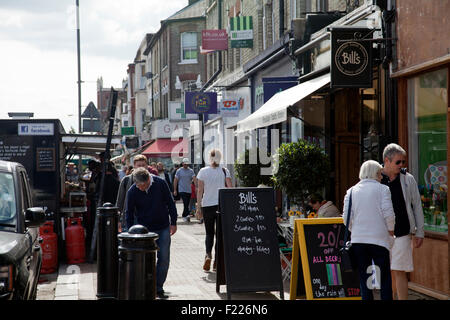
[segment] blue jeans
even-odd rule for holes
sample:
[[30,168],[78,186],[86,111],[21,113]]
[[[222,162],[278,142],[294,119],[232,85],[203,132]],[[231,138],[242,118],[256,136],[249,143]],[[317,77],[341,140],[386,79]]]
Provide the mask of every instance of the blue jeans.
[[157,258],[156,275],[156,286],[157,292],[162,292],[164,283],[167,277],[169,267],[170,259],[170,250],[171,240],[170,231],[170,227],[166,227],[168,228],[162,230],[154,231],[153,232],[157,233],[159,237],[156,241],[158,248]]
[[357,266],[360,279],[360,285],[362,300],[374,300],[373,295],[372,288],[367,285],[371,283],[372,278],[369,279],[372,275],[368,273],[368,269],[372,264],[372,259],[379,272],[379,281],[381,289],[380,292],[381,300],[393,300],[391,275],[390,266],[390,255],[389,250],[381,246],[371,244],[353,243],[352,248]]

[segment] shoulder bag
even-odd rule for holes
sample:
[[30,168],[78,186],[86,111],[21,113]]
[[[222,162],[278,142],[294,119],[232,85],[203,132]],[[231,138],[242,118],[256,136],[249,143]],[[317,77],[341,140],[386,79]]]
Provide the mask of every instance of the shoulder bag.
[[345,232],[344,237],[344,246],[339,250],[339,254],[341,259],[341,270],[345,272],[351,272],[355,269],[352,249],[352,245],[350,239],[350,233],[349,228],[351,212],[352,200],[352,191],[351,189],[349,199],[347,219]]

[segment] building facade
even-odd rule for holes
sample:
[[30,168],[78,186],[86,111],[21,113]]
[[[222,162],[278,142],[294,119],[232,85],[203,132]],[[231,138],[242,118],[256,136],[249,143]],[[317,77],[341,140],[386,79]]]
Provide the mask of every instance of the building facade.
[[448,36],[450,21],[447,14],[450,10],[449,1],[435,2],[416,2],[397,0],[395,8],[396,18],[396,58],[392,65],[392,77],[398,81],[398,123],[399,143],[408,151],[408,168],[417,181],[422,200],[425,219],[425,238],[422,247],[414,250],[414,271],[410,275],[410,287],[442,299],[448,299],[450,294],[449,287],[450,276],[448,230],[448,178],[447,165],[449,158],[448,150],[449,126],[449,90],[450,68],[450,40]]

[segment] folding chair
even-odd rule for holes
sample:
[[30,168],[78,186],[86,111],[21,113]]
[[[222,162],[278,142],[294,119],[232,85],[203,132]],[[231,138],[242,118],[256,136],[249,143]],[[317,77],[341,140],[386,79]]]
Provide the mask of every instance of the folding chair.
[[291,271],[292,248],[284,247],[280,247],[281,267],[283,281],[285,281],[290,279]]

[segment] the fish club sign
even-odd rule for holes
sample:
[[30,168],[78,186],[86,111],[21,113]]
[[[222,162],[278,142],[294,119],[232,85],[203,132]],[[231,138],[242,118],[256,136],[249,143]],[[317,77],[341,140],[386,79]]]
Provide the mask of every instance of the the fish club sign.
[[331,76],[331,87],[372,87],[372,41],[357,41],[363,38],[371,29],[355,28],[333,28],[331,33],[332,51]]

